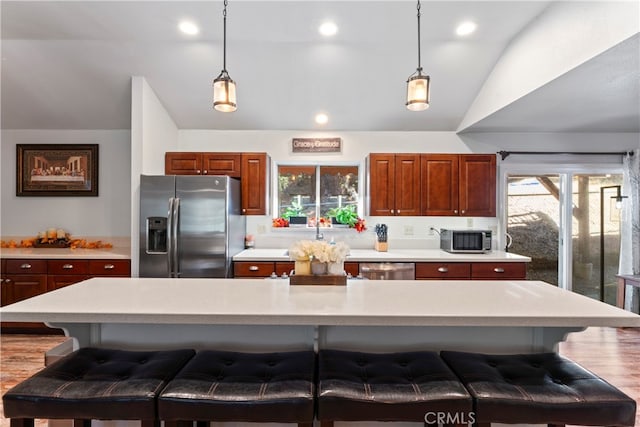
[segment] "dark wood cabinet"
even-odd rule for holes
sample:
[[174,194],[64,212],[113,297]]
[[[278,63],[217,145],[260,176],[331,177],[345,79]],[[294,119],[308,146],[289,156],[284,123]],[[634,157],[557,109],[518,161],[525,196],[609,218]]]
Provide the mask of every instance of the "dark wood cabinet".
[[246,262],[242,261],[240,262],[234,262],[234,278],[248,278],[269,277],[271,273],[275,271],[275,262]]
[[420,262],[415,264],[415,276],[416,280],[447,280],[460,279],[462,280],[471,278],[471,263],[450,263],[428,262]]
[[460,175],[459,200],[460,215],[465,216],[492,217],[496,215],[496,155],[469,154],[471,155],[460,155],[459,171]]
[[526,279],[526,264],[518,262],[509,262],[501,263],[472,263],[471,270],[471,279],[488,279],[490,280],[501,279],[523,280]]
[[269,207],[268,199],[269,195],[269,174],[270,160],[267,153],[243,153],[221,152],[165,152],[165,175],[221,175],[240,178],[242,193],[242,204],[241,208],[244,215],[268,215]]
[[406,216],[415,216],[420,215],[420,154],[390,154],[372,153],[369,157],[369,193],[370,199],[369,214],[373,216],[391,216],[395,215]]
[[459,212],[458,200],[459,184],[459,155],[453,154],[423,154],[421,157],[421,214],[431,216],[456,216]]
[[[2,288],[2,302],[3,306],[67,286],[93,277],[106,276],[130,277],[130,260],[93,260],[71,259],[50,260],[42,259],[2,259],[2,277],[0,281]],[[58,330],[46,327],[43,323],[9,322],[2,322],[2,332],[32,333],[62,333]]]
[[433,216],[465,216],[494,217],[496,213],[496,155],[486,154],[423,154],[421,160],[421,208],[422,215]]
[[345,273],[350,274],[354,277],[358,276],[359,274],[359,262],[345,262],[344,265]]
[[269,167],[269,156],[265,153],[242,153],[241,181],[242,203],[242,213],[245,215],[266,215],[268,211]]

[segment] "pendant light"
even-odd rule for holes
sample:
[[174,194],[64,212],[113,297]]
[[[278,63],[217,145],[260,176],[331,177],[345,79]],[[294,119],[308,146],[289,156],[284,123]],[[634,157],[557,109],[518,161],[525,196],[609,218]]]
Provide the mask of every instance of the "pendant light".
[[236,98],[236,86],[234,81],[230,77],[226,69],[226,27],[227,9],[228,1],[224,0],[223,21],[223,69],[213,82],[213,108],[222,112],[232,112],[237,109]]
[[417,0],[417,7],[418,39],[418,66],[417,71],[408,78],[407,83],[407,96],[406,107],[412,111],[421,111],[426,109],[429,107],[430,97],[430,77],[422,72],[420,50],[420,24],[421,10],[420,0]]

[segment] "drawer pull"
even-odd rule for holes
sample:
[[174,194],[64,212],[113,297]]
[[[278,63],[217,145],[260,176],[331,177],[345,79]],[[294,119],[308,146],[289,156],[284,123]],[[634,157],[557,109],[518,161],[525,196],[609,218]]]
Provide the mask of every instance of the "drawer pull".
[[503,273],[505,272],[504,268],[497,267],[492,270],[496,273]]
[[25,264],[21,264],[20,267],[22,269],[31,269],[32,267],[32,265],[28,263],[23,263]]
[[253,265],[249,267],[249,271],[259,271],[259,267],[254,265]]
[[447,267],[439,267],[438,270],[438,272],[443,273],[447,273],[449,271]]
[[111,270],[115,268],[115,265],[111,264],[105,264],[104,267],[105,270]]
[[70,270],[74,268],[74,265],[72,264],[65,264],[61,267],[66,270]]

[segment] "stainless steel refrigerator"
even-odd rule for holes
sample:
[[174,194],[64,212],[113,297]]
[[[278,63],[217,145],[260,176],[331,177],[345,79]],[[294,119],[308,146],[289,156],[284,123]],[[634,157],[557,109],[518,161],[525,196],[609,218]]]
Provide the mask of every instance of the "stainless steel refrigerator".
[[241,215],[240,183],[235,179],[224,176],[151,176],[141,175],[140,192],[140,234],[139,277],[213,277],[217,278],[232,277],[232,256],[244,249],[245,217]]

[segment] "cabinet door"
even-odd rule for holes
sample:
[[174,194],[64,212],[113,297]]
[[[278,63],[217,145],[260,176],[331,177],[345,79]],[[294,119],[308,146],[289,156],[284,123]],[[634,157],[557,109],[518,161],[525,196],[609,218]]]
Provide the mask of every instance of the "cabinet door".
[[165,155],[165,175],[198,175],[202,174],[203,164],[203,157],[202,153],[192,152],[167,152]]
[[290,274],[292,270],[294,270],[295,263],[293,262],[275,262],[275,272],[278,276],[282,276],[283,273]]
[[99,276],[107,276],[130,277],[130,260],[91,260],[89,263],[89,273],[92,277]]
[[47,285],[48,291],[51,291],[67,286],[89,279],[92,276],[86,275],[49,275],[47,281]]
[[266,153],[242,153],[241,181],[242,197],[242,213],[245,215],[267,215],[267,208],[268,170],[268,157]]
[[421,156],[421,211],[423,215],[432,216],[456,216],[459,212],[458,200],[459,182],[459,156],[454,154],[425,154]]
[[203,165],[202,175],[220,175],[233,177],[237,178],[241,177],[241,153],[203,153],[202,159]]
[[3,293],[6,298],[2,302],[3,306],[27,299],[47,292],[47,276],[43,274],[23,274],[5,274],[3,286],[4,288]]
[[459,200],[460,216],[474,216],[495,217],[496,213],[496,155],[460,155],[460,179]]
[[395,201],[394,197],[395,185],[395,155],[391,154],[381,154],[378,153],[369,155],[369,194],[370,202],[369,215],[374,216],[389,216],[394,215],[395,209]]
[[394,214],[404,216],[417,216],[421,214],[420,203],[420,154],[397,154],[395,157],[395,181]]
[[89,268],[89,261],[85,260],[80,260],[69,259],[65,260],[48,260],[48,275],[84,275],[88,274]]
[[471,263],[449,263],[425,262],[423,263],[417,263],[415,275],[417,280],[423,279],[424,280],[435,280],[440,279],[444,280],[451,279],[469,279],[471,276]]
[[358,276],[359,274],[359,262],[345,262],[344,265],[345,272],[352,275],[354,277]]

